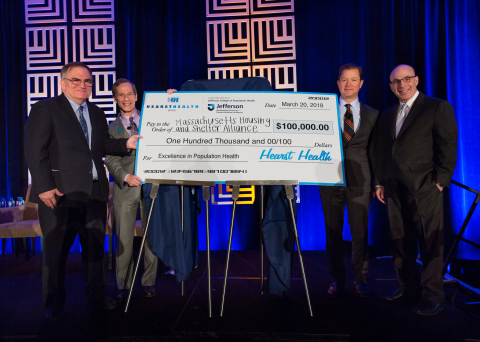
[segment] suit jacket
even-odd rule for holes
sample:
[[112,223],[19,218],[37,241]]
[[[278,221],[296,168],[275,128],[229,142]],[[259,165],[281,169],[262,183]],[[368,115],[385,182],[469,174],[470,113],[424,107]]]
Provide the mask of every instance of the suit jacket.
[[[136,153],[136,150],[132,150],[126,156],[120,156],[106,155],[105,162],[110,173],[113,177],[115,181],[114,188],[114,202],[121,202],[128,199],[135,200],[141,193],[141,187],[130,187],[124,181],[126,174],[134,174]],[[111,122],[108,128],[109,135],[114,139],[128,139],[130,136],[123,124],[120,115],[112,122]]]
[[375,136],[375,175],[378,180],[378,185],[385,185],[385,196],[392,197],[395,193],[397,184],[401,182],[406,188],[410,195],[415,196],[424,186],[434,182],[448,186],[455,170],[458,131],[453,109],[447,101],[426,96],[420,92],[405,120],[396,138],[396,120],[399,104],[395,104],[380,115]]
[[[369,192],[372,188],[373,166],[371,162],[370,153],[374,129],[379,111],[372,108],[360,102],[360,126],[349,143],[343,143],[344,166],[345,166],[346,185],[354,192]],[[332,192],[339,188],[338,186],[321,186],[322,191]]]
[[40,200],[37,195],[56,188],[65,195],[57,199],[59,206],[70,205],[79,202],[89,202],[93,184],[92,171],[92,160],[96,167],[102,198],[98,200],[108,201],[108,184],[102,160],[103,154],[118,154],[122,155],[127,153],[126,140],[114,140],[109,137],[107,123],[104,112],[95,105],[87,101],[88,110],[92,129],[90,149],[78,119],[67,97],[63,95],[40,101],[33,105],[25,126],[25,138],[24,143],[26,160],[32,176],[32,201],[38,203]]

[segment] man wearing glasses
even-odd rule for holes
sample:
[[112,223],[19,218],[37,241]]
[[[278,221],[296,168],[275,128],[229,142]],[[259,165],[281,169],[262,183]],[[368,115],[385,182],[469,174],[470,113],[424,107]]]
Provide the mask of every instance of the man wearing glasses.
[[38,203],[39,220],[43,236],[42,287],[46,319],[52,322],[60,321],[64,316],[63,307],[66,301],[65,280],[65,267],[68,254],[77,234],[80,238],[86,282],[85,292],[89,301],[103,309],[114,309],[117,305],[116,301],[106,295],[103,289],[104,281],[103,267],[106,212],[109,188],[102,160],[103,154],[128,155],[128,149],[136,149],[138,135],[133,135],[128,139],[115,140],[110,138],[104,111],[88,101],[93,86],[91,69],[81,62],[73,62],[64,66],[61,71],[61,81],[62,95],[37,102],[32,108],[25,127],[25,155],[32,177],[32,201]]
[[[421,299],[418,305],[414,306],[414,312],[421,315],[435,315],[444,309],[444,297],[442,268],[443,264],[443,190],[450,182],[455,169],[458,132],[453,109],[447,101],[426,96],[417,90],[419,79],[412,67],[407,65],[399,65],[390,74],[390,88],[400,101],[388,109],[379,117],[375,141],[375,175],[378,181],[376,192],[377,198],[388,206],[391,236],[394,250],[394,260],[397,276],[398,288],[384,298],[390,301],[403,299],[412,304]],[[423,268],[420,277],[418,273],[416,259],[419,246]]]

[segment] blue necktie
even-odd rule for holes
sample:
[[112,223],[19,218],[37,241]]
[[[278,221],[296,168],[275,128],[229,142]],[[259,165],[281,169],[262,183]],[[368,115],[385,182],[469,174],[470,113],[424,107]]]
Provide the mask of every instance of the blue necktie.
[[83,106],[79,106],[78,110],[78,114],[79,120],[80,123],[86,139],[88,144],[89,141],[88,134],[88,127],[85,119],[83,115]]

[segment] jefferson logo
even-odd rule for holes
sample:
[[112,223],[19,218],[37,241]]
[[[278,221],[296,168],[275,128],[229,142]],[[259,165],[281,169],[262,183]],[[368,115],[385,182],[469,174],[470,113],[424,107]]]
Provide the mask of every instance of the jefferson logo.
[[179,98],[177,97],[169,97],[168,99],[167,97],[167,102],[179,102]]
[[215,104],[208,104],[208,109],[209,111],[213,111],[215,107]]

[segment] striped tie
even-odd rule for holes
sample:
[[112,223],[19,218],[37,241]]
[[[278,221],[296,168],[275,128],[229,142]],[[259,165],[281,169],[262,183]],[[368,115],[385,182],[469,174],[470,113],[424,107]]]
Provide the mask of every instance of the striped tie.
[[351,105],[346,103],[345,107],[347,108],[344,117],[344,125],[343,138],[348,142],[351,140],[355,133],[354,130],[353,115],[351,109]]

